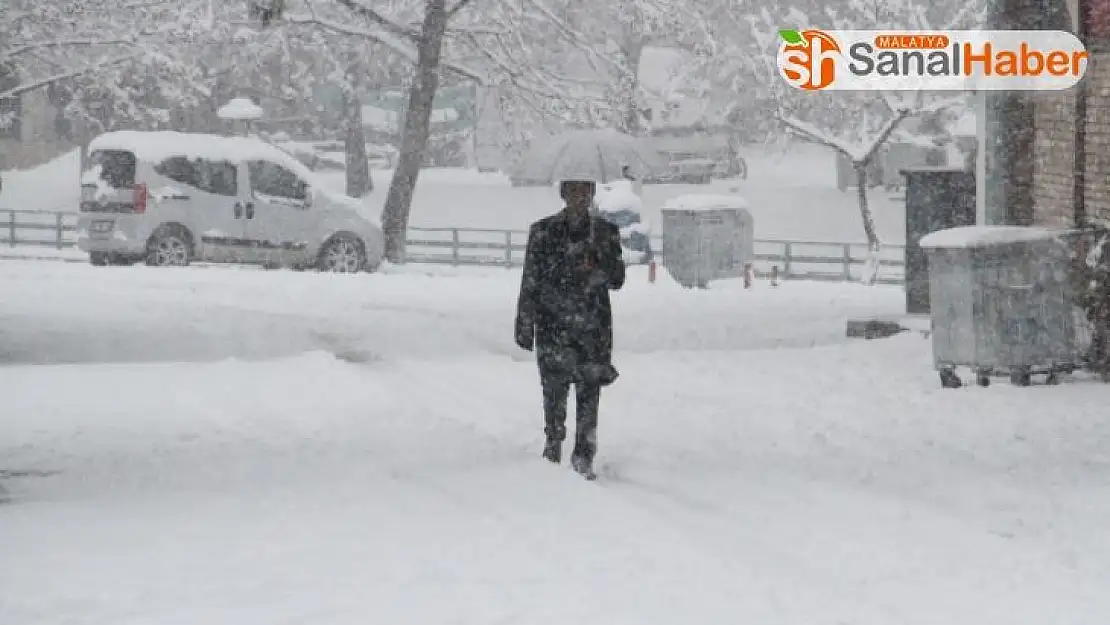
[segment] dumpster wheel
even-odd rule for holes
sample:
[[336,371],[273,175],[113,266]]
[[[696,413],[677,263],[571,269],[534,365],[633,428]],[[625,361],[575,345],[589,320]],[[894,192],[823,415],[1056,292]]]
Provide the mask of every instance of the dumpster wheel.
[[938,371],[942,388],[952,389],[961,388],[963,385],[961,380],[958,376],[953,368],[943,368]]

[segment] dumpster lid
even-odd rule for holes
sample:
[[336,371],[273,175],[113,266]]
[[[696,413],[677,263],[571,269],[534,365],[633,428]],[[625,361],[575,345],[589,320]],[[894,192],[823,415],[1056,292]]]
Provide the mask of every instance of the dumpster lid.
[[1056,239],[1069,232],[1065,230],[1022,226],[980,225],[975,226],[963,226],[936,231],[923,237],[918,244],[923,248],[969,248],[1025,242]]
[[746,199],[739,195],[688,194],[669,199],[663,206],[663,210],[705,211],[714,210],[747,210],[749,205]]

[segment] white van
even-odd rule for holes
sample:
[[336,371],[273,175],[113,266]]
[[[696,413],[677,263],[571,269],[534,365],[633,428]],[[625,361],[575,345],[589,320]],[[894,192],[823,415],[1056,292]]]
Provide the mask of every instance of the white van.
[[251,263],[339,272],[373,271],[380,265],[385,247],[381,229],[376,222],[360,213],[364,210],[358,201],[323,189],[312,172],[284,151],[255,138],[169,132],[122,131],[103,134],[90,142],[87,168],[81,179],[82,198],[77,229],[77,248],[89,253],[94,265],[128,264],[144,259],[149,265],[186,265],[193,261]]

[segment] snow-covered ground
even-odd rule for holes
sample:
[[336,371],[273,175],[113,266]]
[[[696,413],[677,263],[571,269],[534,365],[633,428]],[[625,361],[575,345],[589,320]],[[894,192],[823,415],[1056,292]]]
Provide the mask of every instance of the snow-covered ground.
[[518,271],[404,268],[377,275],[336,276],[215,267],[168,270],[7,261],[0,263],[0,359],[0,470],[46,474],[3,480],[15,502],[0,506],[0,618],[5,625],[134,623],[235,625],[270,623],[730,624],[983,625],[1101,624],[1110,606],[1110,387],[1079,380],[1053,387],[942,390],[930,365],[928,340],[916,334],[871,343],[843,338],[848,317],[895,314],[903,307],[901,289],[798,282],[746,291],[731,283],[691,293],[664,279],[652,286],[638,267],[616,299],[618,382],[603,395],[600,458],[607,475],[592,485],[540,460],[541,422],[535,364],[510,343]]
[[[819,241],[858,242],[865,241],[854,193],[836,190],[835,159],[828,148],[796,143],[787,152],[751,147],[744,153],[750,168],[748,180],[718,180],[709,185],[644,185],[644,218],[658,225],[660,207],[670,198],[691,193],[738,193],[748,198],[754,218],[756,238]],[[554,188],[538,187],[512,188],[506,176],[454,169],[428,169],[421,172],[413,201],[412,226],[511,229],[527,229],[529,222],[560,209],[561,202]],[[79,159],[76,151],[30,171],[4,173],[4,188],[0,195],[0,209],[75,210],[79,201]],[[878,188],[870,195],[879,234],[887,244],[902,244],[905,234],[904,203]],[[380,211],[392,173],[389,169],[372,171],[376,189],[367,201],[372,209]],[[344,173],[324,172],[319,175],[340,193],[344,188]]]

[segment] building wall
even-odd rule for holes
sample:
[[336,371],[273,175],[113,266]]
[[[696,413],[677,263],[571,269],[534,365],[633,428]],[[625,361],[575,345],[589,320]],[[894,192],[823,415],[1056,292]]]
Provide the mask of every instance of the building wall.
[[[1035,95],[1035,163],[1033,192],[1035,224],[1066,227],[1074,225],[1074,197],[1076,88],[1065,92],[1043,92]],[[1089,218],[1110,220],[1110,52],[1093,53],[1085,80],[1087,92],[1087,106],[1084,160],[1085,179],[1084,196],[1086,213]]]
[[1093,219],[1110,220],[1110,52],[1097,54],[1092,64],[1088,81],[1085,150],[1086,169],[1084,194],[1087,216]]

